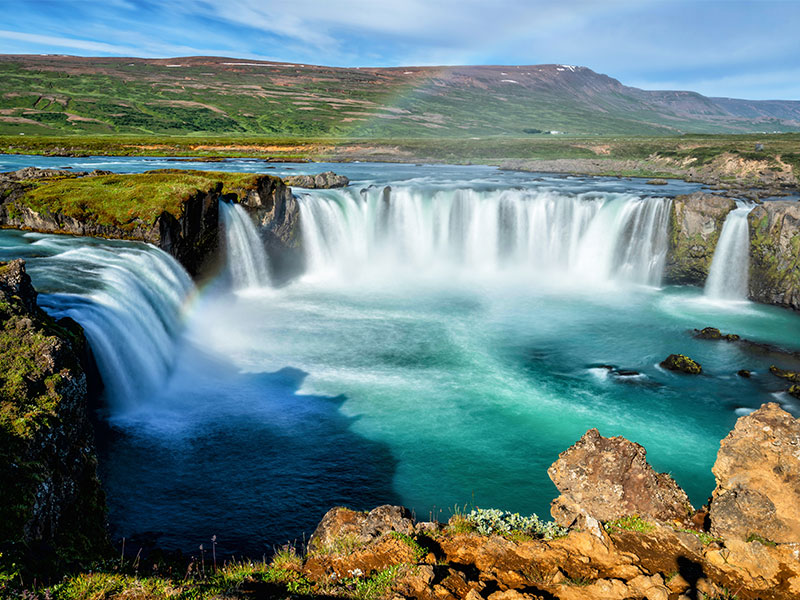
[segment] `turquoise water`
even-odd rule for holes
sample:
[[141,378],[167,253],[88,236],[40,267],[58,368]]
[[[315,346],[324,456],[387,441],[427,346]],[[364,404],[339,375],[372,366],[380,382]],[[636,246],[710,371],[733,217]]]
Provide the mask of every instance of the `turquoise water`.
[[[473,505],[546,515],[557,492],[546,475],[547,467],[591,426],[607,436],[622,435],[645,446],[654,467],[671,473],[699,507],[715,487],[710,470],[720,442],[741,415],[767,401],[779,401],[797,415],[799,406],[781,392],[782,382],[768,373],[769,360],[727,343],[693,340],[690,329],[712,326],[757,340],[800,349],[800,314],[747,302],[710,302],[700,289],[653,284],[660,250],[636,239],[661,223],[658,211],[642,210],[692,188],[685,183],[657,191],[637,181],[509,174],[486,168],[355,165],[335,169],[358,178],[354,189],[393,182],[394,211],[387,217],[370,211],[370,197],[358,204],[358,192],[307,192],[301,199],[307,212],[304,234],[321,248],[304,276],[283,287],[229,291],[221,280],[185,296],[174,356],[162,388],[121,406],[108,401],[101,415],[101,470],[108,493],[114,534],[190,551],[216,533],[226,552],[258,555],[275,544],[307,536],[327,509],[337,503],[365,509],[383,502],[402,502],[422,518],[447,518],[454,506]],[[97,245],[119,254],[132,246],[155,254],[145,246],[0,231],[0,258],[27,257],[34,282],[48,292],[81,292],[103,286],[70,251]],[[555,222],[574,238],[562,262],[534,268],[536,254],[554,248],[531,235],[551,205],[574,207]],[[528,218],[516,246],[495,252],[497,214]],[[703,364],[704,375],[693,377],[664,371],[657,364],[671,353],[686,353]],[[596,278],[583,267],[593,254],[603,257]],[[342,235],[333,239],[311,226],[334,223]],[[442,192],[448,197],[448,227],[441,229]],[[45,296],[43,304],[58,308],[59,296]],[[755,371],[751,380],[736,376],[739,368]],[[296,165],[297,171],[318,172],[318,165]],[[623,377],[600,366],[636,372]],[[132,159],[125,168],[146,168]],[[389,228],[373,228],[386,217]],[[635,247],[635,256],[620,250]]]

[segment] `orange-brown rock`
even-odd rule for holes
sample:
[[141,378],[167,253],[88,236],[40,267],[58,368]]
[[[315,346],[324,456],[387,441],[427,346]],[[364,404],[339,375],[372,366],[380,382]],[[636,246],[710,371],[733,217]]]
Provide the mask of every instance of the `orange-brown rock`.
[[646,451],[642,446],[621,437],[604,438],[596,429],[590,429],[578,442],[561,454],[548,470],[548,474],[562,495],[554,500],[551,507],[551,512],[555,521],[562,526],[569,526],[587,515],[604,522],[626,516],[637,515],[661,521],[686,521],[693,512],[688,497],[669,475],[655,472],[646,460]]
[[783,543],[800,543],[800,421],[774,403],[768,403],[749,415],[739,418],[734,429],[721,443],[716,462],[712,470],[716,478],[717,486],[713,493],[709,516],[713,533],[724,538],[753,539]]
[[386,505],[382,505],[367,513],[340,507],[333,508],[326,513],[312,535],[309,544],[311,549],[320,550],[349,537],[354,544],[361,545],[368,543],[390,531],[395,531],[409,535],[414,534],[414,522],[410,513],[405,507]]

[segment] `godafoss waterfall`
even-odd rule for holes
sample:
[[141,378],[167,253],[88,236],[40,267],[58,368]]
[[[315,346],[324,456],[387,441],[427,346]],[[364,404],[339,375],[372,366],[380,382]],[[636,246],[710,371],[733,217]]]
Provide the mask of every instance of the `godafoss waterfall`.
[[[383,503],[405,504],[421,518],[447,518],[454,507],[479,506],[546,515],[556,491],[545,474],[548,466],[590,427],[644,444],[655,468],[669,472],[700,506],[715,486],[710,471],[720,442],[740,415],[768,401],[778,401],[797,414],[797,406],[766,373],[771,360],[738,345],[695,339],[689,330],[709,326],[797,350],[800,317],[790,311],[747,302],[709,303],[700,288],[662,285],[673,195],[695,189],[681,182],[655,189],[631,180],[550,177],[466,167],[353,164],[334,167],[353,181],[341,190],[297,190],[305,271],[284,285],[272,288],[260,232],[240,206],[221,205],[227,265],[217,279],[194,287],[174,259],[148,245],[0,231],[0,259],[23,257],[47,311],[71,316],[85,327],[105,384],[99,416],[100,475],[107,492],[113,536],[134,545],[193,551],[216,535],[218,552],[260,556],[275,545],[306,537],[330,506],[370,508]],[[161,164],[151,159],[72,159],[73,166],[143,171]],[[658,364],[670,353],[686,353],[703,364],[703,375],[691,377],[664,370]],[[233,160],[212,168],[257,171],[265,164]],[[281,165],[275,174],[295,173],[309,165]],[[727,268],[740,269],[740,258],[716,258]],[[732,233],[730,257],[742,238]],[[754,378],[737,377],[739,369],[753,370]],[[728,223],[717,253],[727,246]]]

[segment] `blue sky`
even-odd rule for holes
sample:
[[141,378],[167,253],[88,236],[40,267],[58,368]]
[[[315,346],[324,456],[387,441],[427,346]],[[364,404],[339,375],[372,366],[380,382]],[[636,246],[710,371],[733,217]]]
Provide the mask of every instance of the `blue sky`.
[[160,57],[214,55],[342,66],[375,66],[566,63],[586,66],[632,85],[649,89],[691,89],[707,95],[760,99],[800,99],[800,0],[559,0],[281,0],[0,0],[0,53],[53,53],[83,55]]

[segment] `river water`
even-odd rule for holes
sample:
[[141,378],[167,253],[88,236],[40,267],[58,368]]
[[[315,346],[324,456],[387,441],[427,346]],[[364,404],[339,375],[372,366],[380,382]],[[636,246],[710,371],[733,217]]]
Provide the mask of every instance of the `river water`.
[[[728,343],[694,340],[688,330],[711,325],[753,339],[799,349],[800,315],[772,307],[706,298],[702,289],[661,285],[670,197],[698,188],[678,181],[656,188],[637,180],[567,177],[504,172],[493,168],[372,164],[272,165],[246,159],[207,164],[156,159],[62,159],[0,156],[0,171],[30,165],[133,172],[164,167],[297,174],[333,169],[353,180],[345,190],[298,191],[307,267],[304,276],[276,289],[250,268],[237,276],[235,267],[253,259],[261,272],[269,259],[246,256],[254,237],[230,210],[226,222],[240,225],[234,263],[215,280],[196,290],[171,258],[147,245],[0,231],[0,258],[25,257],[45,309],[84,322],[109,384],[100,414],[101,473],[108,496],[114,537],[191,552],[216,534],[221,552],[259,556],[282,542],[306,539],[328,507],[342,504],[362,509],[386,502],[406,504],[421,518],[447,518],[455,506],[494,507],[546,516],[557,492],[545,474],[547,467],[591,426],[607,436],[622,435],[645,446],[654,467],[671,473],[699,506],[715,486],[710,470],[720,442],[741,415],[767,401],[779,401],[798,415],[798,408],[767,371],[770,362]],[[691,377],[664,371],[657,364],[670,353],[686,353],[703,364],[704,375]],[[739,368],[755,371],[751,380],[736,376]]]

